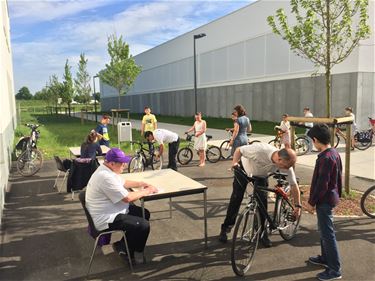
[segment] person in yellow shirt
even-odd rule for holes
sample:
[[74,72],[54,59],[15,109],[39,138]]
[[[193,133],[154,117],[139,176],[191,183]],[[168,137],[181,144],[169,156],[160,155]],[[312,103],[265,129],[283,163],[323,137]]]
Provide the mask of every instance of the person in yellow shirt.
[[147,106],[144,109],[145,115],[143,116],[141,128],[141,135],[144,136],[144,132],[145,133],[148,131],[152,132],[157,129],[157,120],[155,116],[156,115],[151,114],[151,108]]

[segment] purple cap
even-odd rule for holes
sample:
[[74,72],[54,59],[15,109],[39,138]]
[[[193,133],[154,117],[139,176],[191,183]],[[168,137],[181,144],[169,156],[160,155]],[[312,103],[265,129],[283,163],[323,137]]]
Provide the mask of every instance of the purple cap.
[[121,149],[117,148],[111,148],[107,153],[105,159],[108,162],[125,163],[129,163],[131,159],[131,157],[130,156],[126,156],[124,152]]

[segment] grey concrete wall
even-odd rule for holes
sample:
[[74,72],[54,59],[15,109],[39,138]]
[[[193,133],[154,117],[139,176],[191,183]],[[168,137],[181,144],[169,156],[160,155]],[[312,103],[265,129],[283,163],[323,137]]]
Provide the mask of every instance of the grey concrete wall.
[[[326,101],[325,80],[324,76],[313,77],[273,81],[197,89],[198,111],[202,111],[204,115],[214,117],[229,117],[235,105],[240,104],[244,105],[251,119],[258,120],[279,121],[283,112],[295,116],[302,116],[302,111],[305,106],[309,106],[315,116],[326,116]],[[367,116],[375,116],[374,104],[375,78],[375,73],[347,73],[332,76],[332,116],[342,116],[346,106],[352,106],[357,116],[359,127],[367,127]],[[122,108],[130,108],[132,112],[142,113],[145,105],[150,106],[155,114],[178,116],[190,116],[194,114],[194,96],[193,89],[160,93],[153,93],[149,94],[122,96]],[[117,107],[117,97],[103,99],[101,107],[105,110]]]

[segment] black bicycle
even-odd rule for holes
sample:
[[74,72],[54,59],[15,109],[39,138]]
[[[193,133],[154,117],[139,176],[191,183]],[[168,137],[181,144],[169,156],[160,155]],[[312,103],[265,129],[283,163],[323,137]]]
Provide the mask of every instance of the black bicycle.
[[[231,251],[231,262],[233,270],[237,276],[244,276],[251,266],[254,260],[260,237],[263,235],[262,229],[271,232],[278,231],[281,236],[284,240],[289,240],[294,237],[298,229],[300,217],[296,219],[293,213],[294,208],[289,199],[289,185],[286,179],[287,175],[283,173],[277,172],[273,173],[266,177],[248,177],[244,170],[239,167],[235,167],[235,177],[245,177],[248,183],[253,186],[253,192],[248,195],[248,202],[245,208],[238,217],[234,230]],[[255,185],[258,191],[266,191],[274,193],[276,197],[275,202],[274,210],[272,218],[268,213],[259,196],[254,190]],[[278,182],[274,188],[257,186],[253,183],[260,180],[263,182],[270,178],[271,176]],[[266,219],[264,227],[261,226],[261,213]]]
[[375,185],[373,185],[365,192],[364,193],[361,198],[361,203],[360,201],[361,208],[364,214],[371,218],[375,218]]
[[[194,136],[190,134],[186,134],[186,140],[189,144],[185,147],[180,149],[177,154],[177,158],[178,162],[182,165],[186,165],[190,163],[193,157],[193,151],[194,143],[193,138]],[[218,162],[220,160],[221,156],[221,152],[219,147],[212,145],[207,145],[206,154],[206,158],[209,162],[214,163]],[[206,135],[207,139],[207,141],[213,138],[211,137],[213,136],[208,135]]]
[[[156,149],[153,143],[145,142],[130,142],[133,144],[138,146],[139,147],[136,151],[135,157],[134,155],[128,165],[128,172],[131,173],[136,172],[140,172],[144,171],[149,165],[153,170],[161,170],[163,161],[162,157]],[[146,145],[149,146],[149,149],[145,148]],[[159,155],[159,157],[156,156]]]
[[37,148],[37,141],[41,133],[36,129],[41,126],[38,124],[26,124],[24,125],[31,129],[30,136],[25,137],[19,141],[16,147],[16,155],[19,154],[17,161],[17,169],[20,174],[24,176],[31,176],[37,173],[41,169],[43,162],[43,157],[41,152]]

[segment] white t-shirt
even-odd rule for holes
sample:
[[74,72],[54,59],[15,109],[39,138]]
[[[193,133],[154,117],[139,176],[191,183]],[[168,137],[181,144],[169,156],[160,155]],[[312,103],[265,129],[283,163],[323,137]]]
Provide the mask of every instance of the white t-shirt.
[[278,168],[276,164],[272,160],[272,154],[278,150],[275,147],[269,144],[263,143],[254,143],[250,145],[241,146],[240,151],[242,155],[241,160],[243,166],[248,176],[266,176],[270,173],[280,170],[280,171],[288,174],[287,181],[292,185],[297,185],[297,182],[294,171],[292,167],[287,170],[282,169]]
[[159,144],[170,143],[174,142],[178,140],[178,135],[175,133],[168,130],[162,129],[156,129],[153,133],[154,138]]
[[117,174],[104,165],[102,165],[94,172],[89,181],[86,190],[86,206],[93,219],[95,226],[98,230],[103,230],[109,228],[108,224],[113,222],[115,218],[118,214],[125,214],[128,212],[129,204],[121,200],[128,196],[128,192],[124,187],[125,181]]
[[[312,128],[313,127],[313,123],[311,122],[305,122],[305,126]],[[308,117],[311,118],[313,117],[313,114],[311,112],[307,112],[304,117]]]

